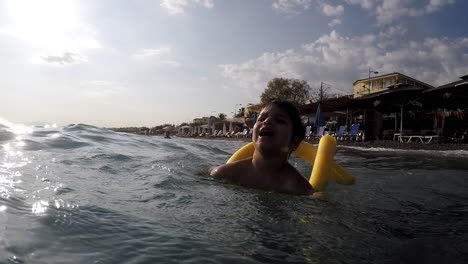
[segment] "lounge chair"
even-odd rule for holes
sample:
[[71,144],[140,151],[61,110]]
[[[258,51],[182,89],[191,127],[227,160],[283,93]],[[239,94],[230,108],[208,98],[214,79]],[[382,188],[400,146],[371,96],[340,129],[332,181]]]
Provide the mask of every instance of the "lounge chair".
[[249,137],[249,129],[244,129],[242,133],[242,137],[246,137],[245,138]]
[[214,130],[213,133],[211,133],[210,132],[209,137],[216,137],[216,136],[218,132],[218,130]]
[[310,139],[311,133],[311,126],[307,126],[306,129],[305,135],[305,139]]
[[312,136],[312,138],[319,140],[320,140],[321,137],[323,137],[325,130],[325,126],[322,126],[317,128],[317,133]]
[[337,140],[343,139],[344,134],[346,129],[346,126],[340,126],[339,130],[338,130],[334,136]]
[[358,124],[353,124],[351,127],[349,134],[348,133],[347,138],[352,140],[354,137],[356,141],[358,140],[358,136],[359,130],[360,125]]

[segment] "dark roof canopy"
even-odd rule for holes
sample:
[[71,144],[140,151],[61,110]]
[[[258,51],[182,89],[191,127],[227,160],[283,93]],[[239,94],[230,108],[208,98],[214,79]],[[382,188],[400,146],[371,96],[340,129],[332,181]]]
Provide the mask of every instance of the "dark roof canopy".
[[[340,97],[327,99],[320,102],[321,106],[323,112],[332,112],[345,110],[354,108],[354,104],[353,102],[352,95],[345,95],[347,96],[342,96]],[[300,114],[304,115],[313,114],[316,112],[319,102],[315,102],[310,104],[304,105],[299,107],[299,110]]]
[[468,75],[463,75],[465,76],[460,77],[460,80],[427,90],[423,92],[423,97],[425,104],[434,107],[446,108],[447,109],[468,108]]
[[468,85],[468,75],[465,75],[460,77],[460,80],[450,83],[437,87],[425,91],[425,93],[428,93],[441,90],[452,89],[457,88],[461,88],[465,87],[465,90]]
[[354,100],[359,101],[367,100],[372,99],[379,98],[384,99],[382,98],[396,97],[400,97],[401,95],[414,94],[425,90],[426,88],[409,85],[403,84],[395,84],[397,85],[390,86],[385,90],[378,92],[355,98]]
[[389,87],[389,89],[367,95],[361,97],[355,98],[355,104],[363,108],[370,108],[378,110],[382,112],[392,112],[397,110],[402,106],[406,106],[406,108],[421,108],[420,96],[421,98],[421,92],[428,88],[414,86],[405,84],[399,84]]

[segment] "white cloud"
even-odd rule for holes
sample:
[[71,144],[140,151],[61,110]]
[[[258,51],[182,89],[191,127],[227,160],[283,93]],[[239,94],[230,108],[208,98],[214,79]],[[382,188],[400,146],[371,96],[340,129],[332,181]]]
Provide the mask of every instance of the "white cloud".
[[272,7],[275,11],[282,13],[286,13],[293,14],[298,13],[301,11],[309,8],[311,4],[311,0],[274,0]]
[[322,12],[327,16],[341,16],[344,12],[344,8],[342,5],[334,6],[327,4],[323,4],[322,7]]
[[383,74],[397,71],[433,85],[441,85],[468,73],[468,38],[456,39],[438,38],[428,38],[421,42],[408,41],[403,43],[392,42],[402,31],[395,28],[384,33],[354,37],[343,37],[333,30],[330,34],[324,35],[315,41],[304,45],[301,50],[288,50],[284,52],[265,53],[257,58],[238,64],[219,65],[224,77],[236,84],[239,88],[247,90],[251,96],[258,96],[264,89],[268,81],[275,77],[281,77],[305,79],[314,87],[322,80],[331,83],[336,87],[352,92],[352,83],[356,80],[366,77],[369,65]]
[[40,58],[33,59],[33,63],[44,63],[61,66],[65,66],[67,65],[80,63],[89,61],[85,58],[85,57],[79,54],[67,51],[62,54],[58,55],[45,55],[38,57]]
[[214,0],[204,0],[203,5],[205,6],[203,7],[209,8],[213,8],[214,6]]
[[172,51],[171,47],[167,46],[162,46],[164,47],[148,49],[143,49],[139,50],[136,54],[132,55],[132,58],[139,60],[149,61],[150,62],[154,65],[166,67],[170,67],[172,68],[181,66],[181,63],[177,61],[177,60],[173,58]]
[[181,15],[185,14],[185,10],[190,7],[194,5],[201,5],[206,8],[213,8],[214,6],[214,0],[163,0],[161,4],[160,5],[166,9],[171,15]]
[[354,5],[359,5],[363,8],[368,10],[372,10],[373,14],[376,16],[378,24],[383,25],[389,24],[396,21],[402,17],[409,16],[414,17],[426,15],[435,12],[439,10],[446,5],[453,4],[456,0],[430,0],[426,1],[425,5],[421,6],[420,7],[421,1],[413,0],[382,0],[374,2],[374,3],[370,0],[345,0],[347,4]]
[[360,5],[361,7],[365,9],[369,9],[373,7],[373,0],[345,0],[346,3],[354,5]]
[[429,13],[435,12],[437,11],[445,5],[452,4],[456,1],[454,0],[430,0],[429,6],[428,4],[426,7],[426,12]]
[[328,26],[331,28],[335,27],[335,26],[340,24],[342,23],[340,19],[333,19],[332,21],[328,23]]
[[133,57],[137,58],[156,57],[157,57],[168,54],[171,52],[171,48],[166,46],[163,47],[151,49],[142,49],[137,52]]

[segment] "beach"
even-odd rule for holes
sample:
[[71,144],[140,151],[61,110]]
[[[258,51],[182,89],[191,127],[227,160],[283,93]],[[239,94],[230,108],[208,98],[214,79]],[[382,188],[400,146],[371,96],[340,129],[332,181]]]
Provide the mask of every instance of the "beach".
[[[461,150],[468,151],[468,144],[441,143],[431,143],[427,144],[418,142],[402,143],[397,141],[387,140],[361,141],[347,140],[337,140],[337,148],[344,147],[353,147],[369,149],[371,148],[388,149],[395,149],[418,150],[450,151]],[[251,142],[251,137],[188,137],[183,137],[186,138],[202,139],[211,140],[221,140],[236,141]],[[314,144],[318,144],[318,140],[304,140],[307,142]]]

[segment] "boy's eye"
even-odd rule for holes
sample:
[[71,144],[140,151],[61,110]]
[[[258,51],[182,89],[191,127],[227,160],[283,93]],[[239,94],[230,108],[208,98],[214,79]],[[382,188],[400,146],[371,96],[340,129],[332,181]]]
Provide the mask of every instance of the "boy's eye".
[[282,119],[277,119],[277,122],[282,124],[286,123],[286,120]]

